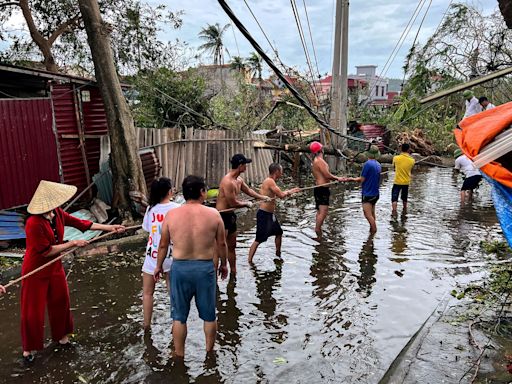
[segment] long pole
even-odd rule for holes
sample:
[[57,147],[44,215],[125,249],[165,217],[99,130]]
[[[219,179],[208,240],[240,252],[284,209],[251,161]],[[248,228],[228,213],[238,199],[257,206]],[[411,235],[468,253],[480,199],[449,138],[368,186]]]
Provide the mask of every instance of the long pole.
[[335,31],[334,42],[334,48],[332,72],[331,93],[331,109],[330,124],[333,129],[338,130],[340,129],[339,123],[340,111],[341,103],[340,105],[341,87],[340,80],[341,42],[342,24],[341,26],[342,0],[337,0],[336,3]]
[[[14,285],[29,277],[33,275],[52,264],[79,249],[79,247],[74,247],[69,250],[64,252],[57,257],[52,259],[48,262],[37,268],[25,274],[16,279],[11,281],[3,287],[6,289],[13,285]],[[99,240],[117,233],[118,232],[108,232],[104,234],[89,240],[89,244],[95,242]],[[134,225],[136,226],[125,227],[125,231],[141,228],[141,225]]]
[[[348,51],[349,29],[349,0],[341,0],[342,4],[341,17],[341,27],[342,31],[341,38],[341,51],[340,74],[340,105],[339,128],[341,134],[347,134],[347,116],[348,94]],[[341,144],[341,150],[345,149],[347,141],[341,137],[339,137]]]

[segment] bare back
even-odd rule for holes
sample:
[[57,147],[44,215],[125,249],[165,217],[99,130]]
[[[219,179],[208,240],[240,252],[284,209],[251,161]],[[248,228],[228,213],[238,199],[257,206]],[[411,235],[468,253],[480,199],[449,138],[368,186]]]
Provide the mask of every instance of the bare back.
[[236,197],[239,195],[243,184],[243,180],[239,177],[235,178],[229,173],[222,178],[219,188],[219,194],[217,198],[216,207],[218,211],[236,207],[232,202],[236,201]]
[[313,161],[312,172],[315,179],[315,185],[319,185],[329,183],[331,180],[330,174],[329,167],[326,161],[322,157],[316,156]]
[[164,223],[168,228],[173,247],[173,258],[179,260],[213,260],[217,244],[217,238],[220,230],[224,237],[224,229],[222,220],[219,213],[214,209],[206,207],[200,204],[186,204],[178,208],[174,209],[167,214]]
[[[275,180],[270,177],[267,177],[262,184],[259,193],[262,195],[274,198],[276,197],[276,194],[271,190],[275,187],[277,187]],[[265,211],[273,213],[275,211],[276,203],[275,205],[275,200],[270,200],[272,201],[266,202],[264,201],[260,203],[260,209],[264,210]]]

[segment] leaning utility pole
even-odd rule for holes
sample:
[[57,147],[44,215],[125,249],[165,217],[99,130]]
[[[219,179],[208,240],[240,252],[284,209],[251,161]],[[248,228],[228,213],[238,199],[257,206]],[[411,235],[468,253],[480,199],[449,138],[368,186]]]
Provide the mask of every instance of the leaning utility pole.
[[[334,44],[334,51],[331,88],[332,92],[331,101],[331,110],[330,123],[331,127],[342,134],[347,134],[347,115],[348,93],[348,78],[347,74],[348,68],[348,34],[349,4],[348,0],[336,0],[336,7],[335,35]],[[346,140],[339,137],[332,137],[332,143],[335,148],[342,150],[346,148]]]

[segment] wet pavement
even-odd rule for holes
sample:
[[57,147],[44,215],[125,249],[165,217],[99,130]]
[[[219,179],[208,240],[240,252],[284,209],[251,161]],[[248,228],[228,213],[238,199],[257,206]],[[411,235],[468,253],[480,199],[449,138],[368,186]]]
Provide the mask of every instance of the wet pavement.
[[489,260],[480,250],[479,241],[498,236],[500,229],[496,220],[488,186],[483,185],[471,206],[460,208],[457,180],[450,169],[429,168],[416,171],[410,193],[410,206],[408,215],[392,219],[390,213],[390,195],[392,180],[384,177],[377,209],[379,232],[372,238],[360,208],[360,190],[354,187],[333,189],[330,215],[324,226],[325,234],[323,242],[314,241],[315,210],[312,194],[292,198],[279,204],[278,215],[285,231],[283,242],[283,262],[275,261],[273,240],[263,244],[256,253],[254,267],[249,266],[246,259],[249,247],[255,236],[255,210],[239,214],[238,278],[234,280],[220,282],[218,300],[219,330],[215,356],[205,358],[203,328],[194,308],[190,315],[185,363],[174,362],[169,356],[171,335],[170,328],[169,299],[162,284],[156,291],[153,333],[145,337],[141,329],[142,320],[140,267],[142,263],[144,244],[115,254],[76,259],[69,277],[77,346],[73,351],[59,351],[52,347],[39,354],[34,366],[26,369],[20,363],[19,309],[17,291],[0,300],[1,319],[0,350],[0,382],[39,383],[69,383],[73,382],[104,383],[215,383],[219,382],[234,383],[377,383],[395,358],[436,307],[443,296],[458,283],[465,283],[481,277]]

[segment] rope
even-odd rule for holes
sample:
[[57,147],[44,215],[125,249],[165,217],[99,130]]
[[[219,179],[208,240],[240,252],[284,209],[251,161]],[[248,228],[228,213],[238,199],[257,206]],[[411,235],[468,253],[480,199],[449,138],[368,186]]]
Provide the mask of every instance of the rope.
[[[73,247],[73,248],[63,253],[59,256],[53,259],[32,271],[25,274],[14,280],[12,280],[6,285],[3,287],[6,289],[12,286],[33,275],[52,264],[70,254],[76,251],[80,247]],[[112,235],[119,232],[108,232],[90,240],[89,243],[92,243]],[[141,225],[137,225],[133,226],[125,227],[125,231],[141,228]]]

